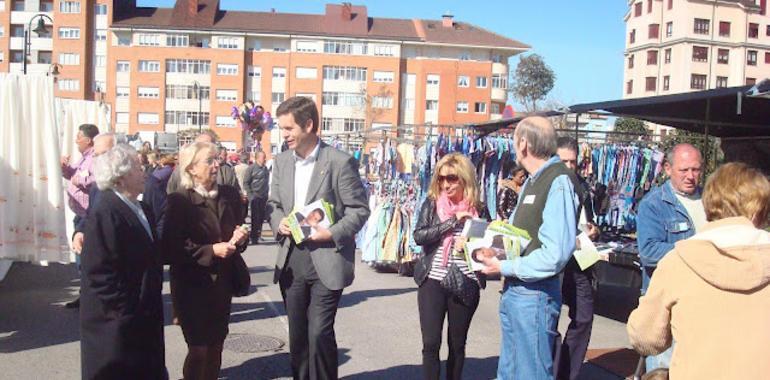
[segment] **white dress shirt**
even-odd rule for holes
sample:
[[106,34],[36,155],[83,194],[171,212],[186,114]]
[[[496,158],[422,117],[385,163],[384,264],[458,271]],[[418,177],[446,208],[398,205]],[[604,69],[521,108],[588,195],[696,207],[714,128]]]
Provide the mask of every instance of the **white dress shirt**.
[[116,195],[134,212],[151,240],[154,241],[149,222],[141,206],[138,201],[135,203],[130,200],[118,191],[113,190]]
[[316,141],[316,145],[312,152],[304,159],[303,159],[296,155],[296,152],[293,152],[295,163],[294,186],[294,209],[302,209],[306,204],[307,198],[306,200],[309,185],[318,156],[320,147],[320,139]]

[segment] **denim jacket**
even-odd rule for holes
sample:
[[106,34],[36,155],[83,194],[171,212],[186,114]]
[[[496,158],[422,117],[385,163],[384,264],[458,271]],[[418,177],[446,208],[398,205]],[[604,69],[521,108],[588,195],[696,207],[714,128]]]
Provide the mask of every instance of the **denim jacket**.
[[670,251],[674,248],[674,243],[680,240],[687,239],[695,234],[694,223],[683,205],[677,200],[670,181],[666,181],[663,185],[656,188],[646,195],[640,203],[637,218],[637,237],[639,254],[642,267],[642,294],[646,291],[652,274],[659,261]]

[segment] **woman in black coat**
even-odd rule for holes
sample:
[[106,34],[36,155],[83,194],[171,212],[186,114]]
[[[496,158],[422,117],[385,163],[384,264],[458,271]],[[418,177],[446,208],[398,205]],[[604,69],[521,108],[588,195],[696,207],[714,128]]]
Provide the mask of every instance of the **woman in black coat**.
[[168,379],[164,358],[162,287],[162,262],[154,234],[154,223],[152,213],[135,199],[143,190],[144,175],[136,151],[127,145],[119,145],[96,158],[94,170],[97,184],[102,193],[86,223],[82,262],[81,304],[80,311],[81,333],[81,362],[83,379]]
[[232,295],[236,288],[236,266],[245,267],[240,253],[246,250],[248,231],[240,227],[244,220],[240,192],[232,186],[217,185],[216,179],[219,168],[216,145],[200,142],[185,147],[180,154],[180,189],[168,196],[163,242],[164,252],[170,265],[172,301],[189,350],[182,370],[186,380],[217,379],[221,364],[221,356],[224,340],[227,335]]

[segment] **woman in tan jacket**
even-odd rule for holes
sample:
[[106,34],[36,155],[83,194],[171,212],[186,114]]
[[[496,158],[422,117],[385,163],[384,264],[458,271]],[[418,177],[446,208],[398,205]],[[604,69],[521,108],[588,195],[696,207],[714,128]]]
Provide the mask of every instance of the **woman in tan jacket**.
[[645,296],[641,297],[639,307],[630,315],[627,328],[631,344],[641,355],[653,355],[664,351],[675,342],[670,371],[671,379],[767,379],[770,375],[767,345],[770,339],[770,233],[763,230],[770,210],[770,182],[762,173],[742,163],[729,163],[720,167],[708,180],[704,191],[703,202],[709,222],[700,233],[676,244],[675,248],[661,260]]

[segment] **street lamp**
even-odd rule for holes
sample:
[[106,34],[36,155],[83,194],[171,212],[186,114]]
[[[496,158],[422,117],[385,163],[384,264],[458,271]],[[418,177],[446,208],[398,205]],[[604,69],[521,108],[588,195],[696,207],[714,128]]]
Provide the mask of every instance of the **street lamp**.
[[39,35],[47,32],[45,25],[44,18],[49,20],[53,24],[52,18],[45,14],[40,13],[33,16],[29,21],[28,26],[25,30],[24,34],[23,57],[23,74],[27,74],[27,57],[28,57],[31,45],[31,38],[30,29],[32,29],[32,23],[37,17],[38,21],[36,28],[32,31]]
[[202,131],[201,123],[202,109],[202,103],[201,92],[202,88],[197,80],[193,82],[193,89],[196,94],[198,100],[199,106],[199,108],[197,116],[197,121],[199,132],[200,134]]

